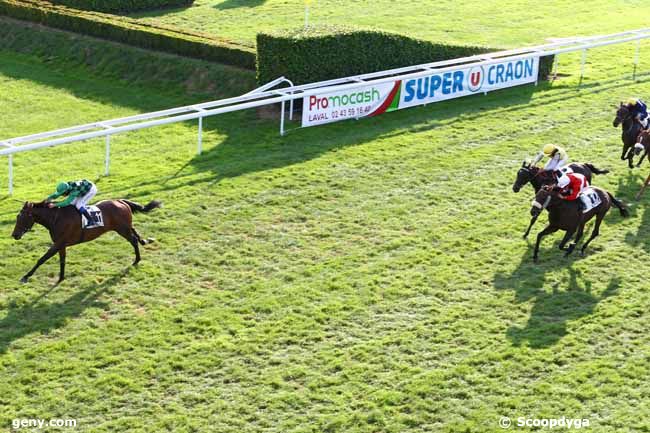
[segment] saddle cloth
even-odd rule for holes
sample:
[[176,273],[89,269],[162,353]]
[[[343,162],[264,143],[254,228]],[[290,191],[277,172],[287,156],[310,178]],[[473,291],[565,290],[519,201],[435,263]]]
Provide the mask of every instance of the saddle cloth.
[[596,190],[590,187],[582,192],[579,197],[584,205],[583,209],[583,213],[586,213],[599,206],[602,202],[600,196]]
[[81,214],[82,224],[82,229],[86,229],[100,227],[104,226],[103,216],[101,210],[96,206],[86,206],[87,211],[94,217],[95,221],[93,224],[89,224],[85,216]]

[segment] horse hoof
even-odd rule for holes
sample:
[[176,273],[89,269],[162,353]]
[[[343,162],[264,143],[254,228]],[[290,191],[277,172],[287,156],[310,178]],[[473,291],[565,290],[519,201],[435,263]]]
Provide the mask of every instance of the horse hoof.
[[139,261],[134,261],[132,264],[133,267],[138,266],[138,265],[140,261],[138,260]]
[[22,277],[20,280],[21,283],[26,284],[28,282],[28,278],[26,277]]
[[154,238],[147,238],[146,241],[148,243],[153,243],[157,240]]

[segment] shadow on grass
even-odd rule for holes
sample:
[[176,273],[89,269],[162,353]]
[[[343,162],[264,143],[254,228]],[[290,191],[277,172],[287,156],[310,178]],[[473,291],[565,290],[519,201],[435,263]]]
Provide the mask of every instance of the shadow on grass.
[[215,9],[223,10],[239,8],[252,8],[260,6],[267,2],[264,0],[225,0],[220,3],[214,6]]
[[[568,258],[569,283],[566,287],[554,287],[550,293],[542,289],[547,271],[552,272],[558,268],[558,260],[565,260],[560,257],[546,263],[536,264],[532,263],[532,252],[534,245],[529,245],[517,268],[510,274],[497,272],[494,277],[494,286],[500,290],[515,290],[515,302],[522,303],[535,299],[529,319],[524,327],[513,326],[508,329],[506,333],[513,345],[520,346],[526,342],[530,348],[544,348],[552,346],[559,342],[567,333],[567,322],[579,319],[592,314],[599,302],[617,293],[621,282],[620,278],[613,277],[606,288],[600,296],[595,296],[592,292],[592,284],[590,280],[584,277],[580,271],[570,267],[574,259]],[[561,252],[556,249],[558,256]]]
[[13,341],[34,333],[46,334],[65,325],[68,319],[79,317],[87,307],[104,308],[107,304],[97,301],[101,296],[130,272],[131,266],[101,283],[91,283],[87,287],[71,296],[63,302],[53,303],[45,303],[44,299],[56,288],[52,287],[29,303],[21,306],[10,305],[6,314],[0,321],[0,354],[5,353]]

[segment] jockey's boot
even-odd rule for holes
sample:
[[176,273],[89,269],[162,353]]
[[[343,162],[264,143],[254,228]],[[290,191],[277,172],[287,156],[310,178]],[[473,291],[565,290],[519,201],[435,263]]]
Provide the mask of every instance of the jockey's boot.
[[86,224],[89,225],[94,225],[95,223],[95,221],[93,217],[84,206],[79,209],[80,214],[81,214],[86,217],[88,223]]

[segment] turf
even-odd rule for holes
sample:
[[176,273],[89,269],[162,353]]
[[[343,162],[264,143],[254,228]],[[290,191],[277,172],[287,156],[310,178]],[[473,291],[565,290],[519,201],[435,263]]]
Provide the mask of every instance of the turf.
[[[629,203],[648,169],[629,171],[619,160],[620,132],[611,126],[616,102],[630,95],[649,95],[649,69],[645,61],[635,82],[630,77],[633,48],[629,46],[590,51],[585,82],[577,87],[578,56],[560,57],[561,80],[401,111],[371,119],[294,131],[281,139],[277,123],[247,113],[207,120],[206,153],[195,157],[196,125],[188,123],[114,137],[112,176],[102,177],[102,140],[17,155],[15,197],[0,199],[0,428],[8,430],[14,418],[76,418],[79,432],[497,432],[500,416],[589,418],[591,432],[637,432],[650,430],[647,265],[650,255],[648,198],[631,205],[632,216],[626,221],[612,211],[586,257],[563,259],[557,248],[558,234],[543,242],[539,266],[531,263],[531,244],[521,239],[532,199],[530,187],[515,195],[510,188],[520,162],[551,141],[565,146],[574,161],[590,161],[613,172],[594,181]],[[79,66],[42,62],[39,58],[4,51],[0,53],[0,134],[2,138],[194,102],[197,98],[93,74]],[[98,181],[99,199],[127,197],[137,201],[162,200],[166,207],[136,218],[136,228],[158,241],[144,249],[141,266],[131,269],[132,248],[114,234],[68,251],[68,280],[54,288],[58,267],[56,259],[43,266],[26,286],[17,282],[49,245],[47,234],[39,227],[18,243],[9,237],[21,200],[37,200],[50,193],[57,181],[85,177]],[[7,184],[6,170],[0,170],[0,186]]]
[[[494,47],[517,47],[523,44],[542,44],[549,37],[564,37],[618,32],[622,30],[647,27],[647,18],[650,14],[650,4],[643,0],[614,1],[600,0],[577,2],[570,0],[539,1],[531,0],[519,0],[504,2],[476,0],[432,0],[416,1],[368,0],[345,1],[337,0],[315,0],[310,8],[310,24],[342,24],[378,28],[438,42],[464,43]],[[196,0],[193,7],[142,13],[133,16],[147,20],[214,34],[243,43],[254,45],[256,32],[304,26],[304,3],[300,1],[270,0]]]

